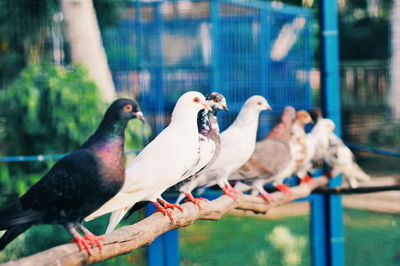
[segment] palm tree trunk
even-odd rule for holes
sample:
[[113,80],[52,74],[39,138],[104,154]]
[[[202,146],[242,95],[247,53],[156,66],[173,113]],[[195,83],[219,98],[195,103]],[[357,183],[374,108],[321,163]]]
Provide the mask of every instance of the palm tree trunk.
[[101,36],[92,0],[61,0],[62,8],[64,15],[67,36],[70,45],[72,60],[73,63],[82,63],[88,68],[90,78],[95,81],[99,88],[104,100],[108,102],[112,101],[115,97],[115,88],[113,82],[111,73],[109,68],[105,51],[102,43]]
[[400,119],[400,0],[393,0],[393,4],[391,14],[391,50],[390,77],[390,90],[389,101],[392,111],[393,115],[395,119]]

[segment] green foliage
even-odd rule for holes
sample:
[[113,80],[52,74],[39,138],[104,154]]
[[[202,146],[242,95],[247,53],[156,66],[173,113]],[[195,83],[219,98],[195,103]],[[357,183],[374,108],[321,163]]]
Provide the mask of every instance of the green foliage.
[[339,29],[340,33],[340,58],[347,60],[385,59],[389,58],[389,23],[387,18],[378,18],[372,19],[367,17],[353,22],[348,22],[341,20]]
[[[98,126],[107,107],[102,101],[97,87],[88,77],[87,72],[83,66],[77,65],[68,70],[47,64],[41,65],[30,65],[20,73],[19,77],[8,89],[0,91],[0,145],[1,149],[0,154],[5,155],[23,155],[56,154],[68,153],[78,148],[95,130]],[[0,206],[22,194],[32,185],[42,177],[55,162],[55,160],[50,161],[11,163],[0,163],[0,190],[2,194],[0,198]],[[128,125],[126,132],[126,150],[140,149],[144,141],[142,136],[148,136],[150,132],[149,126],[144,126],[140,120],[133,120]]]
[[129,7],[128,6],[131,1],[132,0],[93,0],[93,2],[96,12],[99,25],[102,28],[110,27],[115,26],[119,19],[124,9],[124,8]]
[[370,131],[368,140],[369,142],[368,144],[374,147],[382,147],[396,150],[400,149],[400,123],[391,123],[386,125],[385,124],[383,120],[382,125],[385,125],[385,126],[374,129]]
[[22,71],[19,77],[10,88],[4,91],[0,98],[0,104],[3,108],[2,112],[6,119],[6,123],[2,133],[5,143],[9,144],[6,150],[7,155],[22,155],[56,153],[65,153],[77,148],[96,128],[101,118],[102,111],[105,106],[101,99],[96,85],[88,78],[87,71],[80,65],[73,66],[70,70],[47,64],[41,65],[31,65]]

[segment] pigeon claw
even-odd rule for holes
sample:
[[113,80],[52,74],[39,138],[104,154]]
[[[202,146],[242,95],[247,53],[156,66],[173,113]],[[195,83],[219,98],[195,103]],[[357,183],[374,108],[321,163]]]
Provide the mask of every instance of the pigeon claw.
[[243,194],[242,192],[234,188],[228,183],[226,186],[226,187],[230,192],[239,196],[242,196]]
[[308,184],[312,183],[313,179],[313,177],[307,174],[302,178],[301,177],[300,184]]
[[258,195],[259,197],[263,198],[266,202],[270,204],[274,204],[276,201],[276,197],[268,193],[260,193],[262,194]]
[[71,242],[76,242],[76,243],[78,246],[80,251],[84,249],[88,252],[89,255],[91,255],[93,254],[91,250],[91,242],[84,237],[83,237],[79,235],[75,235]]
[[222,189],[224,193],[223,194],[228,196],[232,198],[234,201],[238,201],[238,195],[232,191],[232,189],[227,188],[227,186],[223,187]]
[[164,205],[162,206],[166,209],[167,208],[175,209],[176,208],[182,212],[184,212],[183,208],[178,204],[172,204],[164,200],[160,199],[157,200],[162,204]]
[[102,252],[103,248],[103,245],[101,241],[105,239],[105,237],[103,236],[97,236],[91,233],[87,233],[83,238],[87,241],[89,242],[89,243],[92,247],[96,245],[98,246],[100,252]]
[[153,213],[161,212],[164,216],[167,215],[172,223],[175,223],[175,219],[173,218],[172,213],[171,211],[166,209],[157,202],[155,201],[151,202],[157,207],[157,210]]
[[284,194],[289,198],[291,198],[293,195],[288,185],[280,184],[282,185],[277,185],[275,186],[278,190]]
[[204,198],[198,198],[192,197],[194,196],[189,193],[184,193],[187,198],[185,201],[186,202],[190,201],[191,202],[197,206],[199,206],[197,207],[201,210],[205,209],[201,206],[200,202],[203,200],[207,200]]

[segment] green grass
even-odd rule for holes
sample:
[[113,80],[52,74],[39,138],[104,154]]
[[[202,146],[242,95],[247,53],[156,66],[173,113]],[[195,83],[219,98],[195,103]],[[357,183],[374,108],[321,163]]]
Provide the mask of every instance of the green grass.
[[[268,239],[268,236],[275,226],[283,225],[289,228],[292,234],[308,238],[308,216],[301,216],[282,219],[268,220],[260,218],[241,216],[227,216],[218,221],[197,221],[191,226],[180,231],[181,240],[180,244],[181,250],[181,259],[182,265],[200,265],[204,266],[209,265],[282,265],[280,252],[275,249]],[[310,254],[309,249],[306,249],[302,257],[302,261],[301,265],[310,265]],[[261,257],[265,257],[266,263],[259,263]]]
[[347,209],[345,211],[345,253],[346,265],[356,266],[360,265],[377,266],[383,266],[400,265],[400,216],[366,211]]
[[[275,226],[284,225],[295,235],[308,238],[309,226],[308,216],[301,216],[275,220],[269,220],[260,218],[228,216],[217,222],[211,221],[199,221],[187,228],[181,230],[181,265],[262,265],[260,261],[261,253],[265,258],[265,265],[283,265],[281,261],[282,256],[266,237]],[[359,210],[345,209],[345,259],[346,265],[353,266],[382,266],[400,265],[400,216]],[[300,265],[310,265],[309,242],[302,256],[302,261]]]

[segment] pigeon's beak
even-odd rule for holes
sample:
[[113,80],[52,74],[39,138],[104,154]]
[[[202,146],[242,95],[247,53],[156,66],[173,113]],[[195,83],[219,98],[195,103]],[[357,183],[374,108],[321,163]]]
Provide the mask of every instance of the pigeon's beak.
[[272,109],[270,105],[268,104],[265,105],[265,110],[271,111]]
[[226,111],[227,112],[229,112],[229,110],[227,106],[226,105],[222,105],[222,109]]
[[139,119],[143,122],[147,121],[146,120],[142,112],[140,111],[134,113],[135,116],[137,116],[135,117]]
[[212,110],[209,104],[205,102],[200,103],[203,105],[205,110],[207,110],[211,111]]

